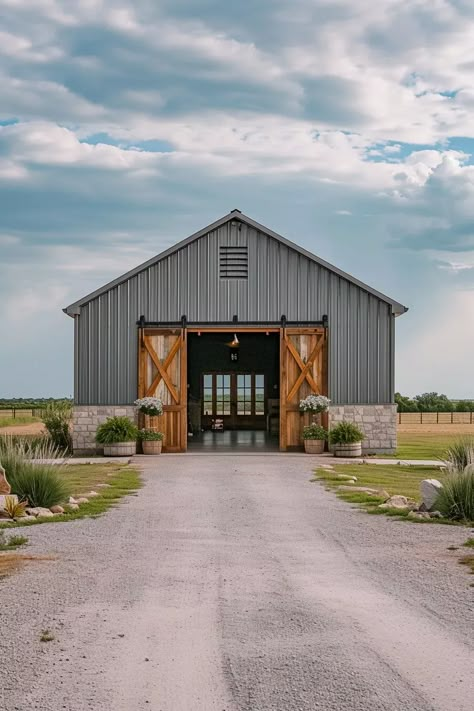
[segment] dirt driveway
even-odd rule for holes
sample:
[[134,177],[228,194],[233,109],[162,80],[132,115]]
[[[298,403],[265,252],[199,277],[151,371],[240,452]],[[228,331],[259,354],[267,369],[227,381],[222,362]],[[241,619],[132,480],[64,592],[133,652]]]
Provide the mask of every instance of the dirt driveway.
[[[443,711],[472,709],[474,656],[473,636],[474,618],[472,581],[447,546],[464,542],[468,531],[446,526],[410,524],[365,514],[338,500],[318,484],[309,483],[311,459],[303,456],[210,456],[167,455],[144,459],[146,487],[101,519],[38,526],[28,530],[32,552],[53,554],[58,560],[33,564],[0,583],[0,707],[6,711],[39,709],[43,711],[142,711],[315,711]],[[43,629],[51,630],[55,639],[45,644],[38,641]]]

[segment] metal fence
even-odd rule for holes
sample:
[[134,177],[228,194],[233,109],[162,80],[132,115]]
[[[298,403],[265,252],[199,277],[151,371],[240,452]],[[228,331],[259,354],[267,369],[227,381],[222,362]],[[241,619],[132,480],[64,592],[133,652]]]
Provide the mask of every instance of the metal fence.
[[40,408],[9,408],[7,409],[0,409],[0,418],[4,417],[6,418],[10,417],[15,419],[18,417],[35,417],[40,418],[43,416],[44,410]]
[[398,412],[398,424],[474,424],[474,419],[473,412]]

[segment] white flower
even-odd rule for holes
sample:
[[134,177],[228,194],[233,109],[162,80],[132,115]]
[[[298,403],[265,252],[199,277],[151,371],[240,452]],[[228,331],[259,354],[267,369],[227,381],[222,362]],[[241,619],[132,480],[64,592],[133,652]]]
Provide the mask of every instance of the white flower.
[[155,416],[161,415],[163,412],[163,405],[161,399],[154,397],[143,397],[145,398],[137,399],[134,403],[138,411],[148,415]]
[[302,411],[319,412],[323,412],[327,410],[329,405],[331,401],[326,397],[321,395],[317,395],[313,394],[308,396],[300,401],[299,408]]

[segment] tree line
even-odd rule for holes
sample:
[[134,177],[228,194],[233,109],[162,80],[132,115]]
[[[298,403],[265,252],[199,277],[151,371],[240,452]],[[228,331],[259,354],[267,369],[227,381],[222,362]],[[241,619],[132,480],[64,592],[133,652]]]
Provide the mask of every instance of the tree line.
[[398,392],[394,394],[398,412],[474,412],[474,400],[451,400],[445,395],[434,392],[424,393],[410,398]]

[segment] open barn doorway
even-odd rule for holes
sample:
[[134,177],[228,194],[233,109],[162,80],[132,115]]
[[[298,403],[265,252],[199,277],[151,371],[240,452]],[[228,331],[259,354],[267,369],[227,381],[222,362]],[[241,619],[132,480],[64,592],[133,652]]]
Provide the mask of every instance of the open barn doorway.
[[262,330],[244,331],[202,331],[188,332],[187,382],[188,390],[188,450],[231,451],[279,450],[279,427],[280,339],[279,332]]

